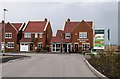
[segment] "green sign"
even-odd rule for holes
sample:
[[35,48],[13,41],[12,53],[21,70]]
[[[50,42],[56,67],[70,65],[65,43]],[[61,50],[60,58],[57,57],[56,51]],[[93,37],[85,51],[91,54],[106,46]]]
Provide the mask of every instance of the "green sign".
[[104,30],[102,29],[98,29],[100,30],[95,30],[94,37],[94,49],[104,49]]

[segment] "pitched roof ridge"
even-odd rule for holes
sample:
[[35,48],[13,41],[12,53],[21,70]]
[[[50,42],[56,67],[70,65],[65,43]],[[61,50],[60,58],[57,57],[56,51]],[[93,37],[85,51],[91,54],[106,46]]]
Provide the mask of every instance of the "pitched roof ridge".
[[47,21],[46,25],[45,23],[44,31],[45,31],[47,27],[50,22],[51,21]]
[[[87,21],[86,24],[91,28],[92,28],[87,22],[89,21]],[[91,20],[91,22],[92,22],[92,21]]]
[[25,28],[26,30],[28,23],[31,21],[27,21],[25,25],[22,30],[23,31],[25,31]]
[[8,23],[15,29],[18,33],[18,31],[14,25],[9,22]]
[[81,24],[83,22],[86,24],[91,28],[93,27],[90,27],[90,25],[84,20],[82,20],[73,30],[72,28],[72,32],[76,27],[77,29],[77,26]]
[[46,22],[43,20],[28,20],[31,22]]
[[22,24],[22,22],[11,22],[11,24]]

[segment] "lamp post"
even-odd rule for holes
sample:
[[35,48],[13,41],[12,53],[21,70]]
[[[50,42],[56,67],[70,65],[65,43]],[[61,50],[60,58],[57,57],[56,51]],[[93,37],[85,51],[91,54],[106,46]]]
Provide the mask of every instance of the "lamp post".
[[4,22],[3,26],[4,30],[3,35],[4,33],[3,40],[4,44],[3,55],[4,57],[5,49],[5,12],[9,10],[6,9],[3,9],[4,13]]

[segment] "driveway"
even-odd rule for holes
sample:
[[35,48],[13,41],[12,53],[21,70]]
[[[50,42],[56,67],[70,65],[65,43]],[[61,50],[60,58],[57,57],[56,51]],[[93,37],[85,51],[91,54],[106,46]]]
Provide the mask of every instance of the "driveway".
[[2,76],[5,77],[96,77],[87,66],[85,62],[84,63],[84,59],[83,55],[77,54],[27,54],[31,56],[31,58],[22,60],[12,61],[14,62],[9,62],[2,64]]

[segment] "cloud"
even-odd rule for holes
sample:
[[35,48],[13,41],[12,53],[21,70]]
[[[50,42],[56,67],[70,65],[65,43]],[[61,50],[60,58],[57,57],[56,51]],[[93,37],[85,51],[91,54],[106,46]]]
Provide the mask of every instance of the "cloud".
[[[9,10],[6,14],[6,20],[12,22],[16,21],[19,22],[25,22],[29,20],[41,20],[45,18],[47,18],[51,21],[52,27],[55,36],[56,31],[58,28],[61,29],[63,28],[63,25],[65,21],[67,18],[71,18],[71,21],[80,21],[84,19],[85,20],[91,20],[95,22],[95,27],[98,28],[103,28],[107,29],[110,28],[111,30],[111,40],[112,44],[116,44],[118,43],[117,39],[118,34],[117,28],[118,30],[118,9],[117,2],[49,2],[18,2],[20,3],[13,2],[9,3],[10,2],[6,3],[2,3],[2,8],[7,8]],[[0,12],[3,12],[2,9]],[[106,42],[107,44],[107,39]],[[116,39],[114,39],[115,37]]]

